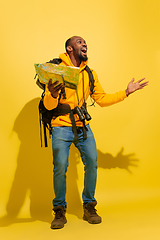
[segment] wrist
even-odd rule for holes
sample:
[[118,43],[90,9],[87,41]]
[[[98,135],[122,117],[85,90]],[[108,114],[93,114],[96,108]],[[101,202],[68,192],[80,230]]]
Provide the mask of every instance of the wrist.
[[126,93],[127,98],[128,97],[130,93],[129,94],[128,87],[125,91]]
[[51,92],[51,96],[55,99],[57,99],[57,96],[54,96]]

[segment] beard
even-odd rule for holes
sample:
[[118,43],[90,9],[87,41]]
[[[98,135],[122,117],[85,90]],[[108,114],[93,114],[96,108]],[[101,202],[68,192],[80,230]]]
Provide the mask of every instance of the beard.
[[82,56],[80,53],[79,57],[80,61],[87,61],[88,59],[88,57],[86,56]]
[[80,51],[80,53],[78,53],[78,52],[74,47],[73,45],[72,47],[74,51],[78,57],[80,61],[87,61],[88,59],[88,57],[87,56],[83,56]]

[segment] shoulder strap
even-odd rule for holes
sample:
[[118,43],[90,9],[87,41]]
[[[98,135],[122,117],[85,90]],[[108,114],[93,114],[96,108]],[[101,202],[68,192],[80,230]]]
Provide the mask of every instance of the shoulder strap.
[[93,91],[94,89],[94,79],[93,74],[88,65],[85,67],[85,69],[88,73],[89,77],[89,83],[91,94],[91,95],[95,92]]
[[[91,92],[90,97],[94,94],[95,90],[94,92],[94,82],[95,82],[92,71],[91,70],[88,66],[88,64],[85,68],[85,69],[88,73],[89,77],[89,82],[90,90]],[[91,98],[92,104],[89,106],[95,106],[95,102],[94,97]]]
[[55,58],[46,63],[51,63],[59,65],[62,61],[63,60],[59,58]]

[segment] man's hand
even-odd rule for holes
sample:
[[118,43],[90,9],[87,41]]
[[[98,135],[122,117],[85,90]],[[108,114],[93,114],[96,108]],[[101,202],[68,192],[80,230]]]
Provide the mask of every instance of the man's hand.
[[140,89],[142,89],[146,86],[148,85],[148,81],[146,82],[141,83],[145,78],[138,80],[140,81],[134,82],[135,79],[133,78],[129,83],[126,90],[126,94],[127,96],[132,93]]
[[48,85],[48,90],[50,91],[53,98],[57,98],[59,94],[59,91],[62,89],[63,85],[62,83],[58,85],[56,85],[60,82],[57,81],[52,84],[52,79],[50,79]]

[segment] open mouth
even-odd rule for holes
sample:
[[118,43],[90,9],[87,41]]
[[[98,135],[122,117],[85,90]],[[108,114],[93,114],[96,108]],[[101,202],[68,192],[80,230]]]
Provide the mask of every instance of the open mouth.
[[82,48],[81,50],[86,56],[87,54],[87,48]]

